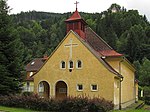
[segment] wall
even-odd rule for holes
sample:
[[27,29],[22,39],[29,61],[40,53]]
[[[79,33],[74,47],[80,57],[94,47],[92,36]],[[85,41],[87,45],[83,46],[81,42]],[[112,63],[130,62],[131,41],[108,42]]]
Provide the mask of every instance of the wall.
[[[114,100],[114,74],[113,74],[104,67],[104,65],[81,43],[77,38],[76,36],[72,31],[63,41],[61,45],[59,45],[59,47],[49,59],[39,72],[34,76],[35,86],[34,92],[38,94],[38,89],[37,89],[39,82],[43,81],[47,81],[49,83],[50,87],[50,96],[53,97],[55,96],[55,84],[59,81],[63,81],[67,84],[68,88],[68,96],[75,96],[82,95],[92,97],[103,97],[108,100]],[[69,43],[71,37],[73,41],[73,43],[75,43],[79,45],[75,47],[73,47],[72,58],[73,63],[74,61],[74,67],[72,71],[73,72],[69,72],[68,65],[68,63],[70,59],[70,48],[64,46]],[[75,65],[76,65],[77,60],[81,60],[83,64],[82,69],[77,69]],[[91,91],[91,84],[98,84],[98,91]],[[60,64],[62,60],[66,62],[66,69],[62,69],[60,68]],[[83,91],[77,91],[77,84],[83,84]]]
[[[122,82],[121,85],[122,86],[121,89],[121,93],[122,99],[121,97],[122,108],[124,108],[129,105],[135,102],[135,86],[134,81],[135,83],[134,74],[134,70],[135,72],[134,67],[133,69],[131,65],[129,65],[129,63],[124,59],[125,60],[121,61],[123,59],[118,57],[118,58],[113,57],[115,58],[108,58],[106,59],[109,64],[114,67],[116,71],[117,71],[124,77]],[[120,67],[120,71],[119,72],[119,67]]]

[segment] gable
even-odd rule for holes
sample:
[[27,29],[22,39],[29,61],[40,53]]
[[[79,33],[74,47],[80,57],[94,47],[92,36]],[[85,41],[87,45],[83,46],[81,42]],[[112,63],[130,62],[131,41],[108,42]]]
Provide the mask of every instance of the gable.
[[[89,46],[88,45],[85,40],[84,40],[78,36],[75,32],[71,31],[70,31],[62,41],[57,47],[53,53],[51,55],[47,61],[44,65],[40,70],[43,68],[44,69],[44,66],[48,66],[46,67],[45,68],[52,68],[49,66],[53,66],[53,68],[57,70],[60,69],[59,63],[60,65],[61,61],[65,61],[66,63],[66,68],[68,68],[68,64],[69,60],[73,60],[74,62],[74,66],[76,66],[76,61],[79,60],[83,61],[83,66],[86,65],[87,65],[87,68],[93,66],[94,63],[93,63],[92,59],[96,61],[96,62],[100,64],[97,66],[102,66],[103,69],[105,69],[109,70],[109,72],[113,73],[113,74],[118,76],[119,77],[123,77],[117,73],[113,68],[98,55],[94,52],[94,49],[93,49]],[[72,40],[73,48],[72,46],[72,51],[70,51],[70,46],[69,48],[70,40]]]

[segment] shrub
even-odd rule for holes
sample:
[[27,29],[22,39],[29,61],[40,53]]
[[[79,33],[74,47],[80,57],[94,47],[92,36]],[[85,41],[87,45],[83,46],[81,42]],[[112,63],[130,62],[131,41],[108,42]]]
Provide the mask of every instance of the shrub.
[[150,95],[148,96],[149,95],[145,96],[145,104],[150,105]]
[[150,87],[146,86],[144,88],[144,99],[146,104],[150,105]]
[[34,94],[30,95],[14,95],[4,96],[0,96],[0,105],[13,107],[17,107],[26,108],[39,111],[43,111],[60,112],[104,112],[109,111],[113,109],[113,105],[112,102],[106,100],[102,98],[96,98],[90,99],[87,97],[68,97],[62,100],[52,99],[47,99],[41,98],[37,95],[33,95]]
[[30,96],[33,95],[33,92],[23,92],[22,95],[26,96]]

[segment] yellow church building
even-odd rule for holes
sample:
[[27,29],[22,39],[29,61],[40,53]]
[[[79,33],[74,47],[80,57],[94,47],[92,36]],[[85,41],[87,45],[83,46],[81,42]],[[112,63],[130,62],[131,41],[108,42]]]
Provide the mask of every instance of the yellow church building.
[[76,10],[70,18],[65,21],[67,28],[67,34],[57,47],[40,68],[36,73],[30,76],[34,78],[34,93],[36,93],[42,97],[48,98],[53,97],[60,99],[64,98],[68,96],[87,96],[90,98],[97,97],[101,97],[111,101],[115,104],[115,108],[124,108],[129,105],[135,102],[137,97],[137,84],[135,81],[135,69],[129,61],[125,58],[123,54],[118,53],[111,47],[99,36],[89,27],[88,27],[86,22],[82,19],[76,7]]

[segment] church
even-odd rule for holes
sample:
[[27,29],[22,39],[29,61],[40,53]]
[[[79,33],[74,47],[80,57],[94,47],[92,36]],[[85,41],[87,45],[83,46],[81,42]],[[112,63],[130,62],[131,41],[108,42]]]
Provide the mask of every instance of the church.
[[[126,59],[124,55],[117,52],[110,46],[98,35],[91,29],[85,21],[80,15],[78,11],[77,6],[76,9],[72,16],[65,21],[66,25],[66,30],[67,34],[66,35],[53,52],[41,65],[37,72],[29,76],[34,79],[34,92],[42,97],[49,98],[53,97],[58,99],[62,99],[68,96],[87,96],[90,98],[97,97],[101,97],[113,102],[116,108],[124,108],[135,102],[137,99],[137,92],[138,84],[135,80],[135,69],[130,62]],[[30,63],[34,65],[34,61]]]

